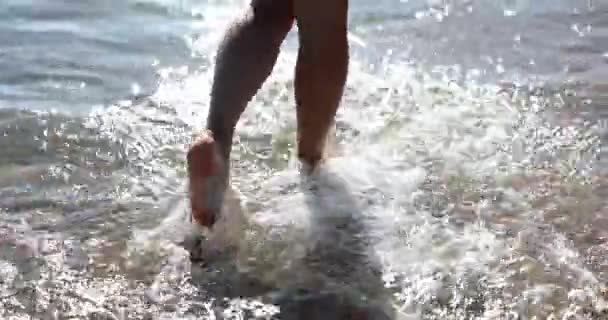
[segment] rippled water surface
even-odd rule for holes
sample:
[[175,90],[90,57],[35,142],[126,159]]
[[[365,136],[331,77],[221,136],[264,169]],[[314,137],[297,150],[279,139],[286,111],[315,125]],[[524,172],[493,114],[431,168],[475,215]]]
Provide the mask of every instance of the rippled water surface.
[[0,3],[0,183],[0,310],[3,319],[594,319],[607,319],[608,244],[607,169],[602,146],[606,136],[608,73],[608,2],[597,0],[447,0],[441,1],[355,0],[351,1],[351,73],[330,150],[332,157],[315,176],[300,177],[294,157],[295,120],[292,76],[297,46],[295,29],[288,38],[273,74],[245,112],[234,144],[232,191],[217,229],[201,242],[189,222],[185,193],[184,153],[193,133],[204,126],[214,55],[222,30],[243,5],[244,1],[142,0],[74,1],[10,0]]

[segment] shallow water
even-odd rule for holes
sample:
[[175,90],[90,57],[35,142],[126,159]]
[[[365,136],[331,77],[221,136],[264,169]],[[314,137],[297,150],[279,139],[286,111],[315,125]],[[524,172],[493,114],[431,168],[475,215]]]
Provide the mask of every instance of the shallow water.
[[602,319],[607,317],[608,246],[605,167],[601,146],[605,135],[607,24],[608,8],[603,1],[374,1],[352,1],[351,26],[352,61],[349,82],[331,146],[332,158],[316,177],[300,177],[294,158],[293,65],[295,58],[295,31],[289,37],[273,74],[247,110],[238,128],[233,159],[233,199],[228,202],[219,231],[200,244],[192,238],[184,192],[184,153],[193,131],[204,126],[213,57],[222,29],[243,1],[36,1],[7,1],[0,5],[0,65],[5,72],[0,77],[0,279],[0,312],[4,318],[85,319],[357,319]]

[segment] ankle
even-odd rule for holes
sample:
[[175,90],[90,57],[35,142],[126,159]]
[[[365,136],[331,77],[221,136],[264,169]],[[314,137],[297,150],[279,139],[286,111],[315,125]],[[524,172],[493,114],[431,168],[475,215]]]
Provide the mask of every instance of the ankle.
[[216,145],[216,149],[221,156],[224,162],[228,162],[231,151],[233,135],[233,131],[222,129],[209,127],[205,131],[206,134],[212,138]]
[[323,161],[323,157],[321,156],[311,156],[300,154],[299,153],[298,158],[300,171],[303,173],[310,174],[314,173]]

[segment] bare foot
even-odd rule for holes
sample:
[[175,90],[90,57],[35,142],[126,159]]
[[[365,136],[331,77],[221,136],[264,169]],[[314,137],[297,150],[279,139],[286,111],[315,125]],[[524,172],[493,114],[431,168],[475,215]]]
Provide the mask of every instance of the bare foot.
[[212,135],[208,130],[197,137],[187,153],[187,157],[189,181],[189,193],[193,220],[200,225],[211,228],[216,221],[220,212],[222,205],[227,181],[225,164],[220,154],[219,148]]

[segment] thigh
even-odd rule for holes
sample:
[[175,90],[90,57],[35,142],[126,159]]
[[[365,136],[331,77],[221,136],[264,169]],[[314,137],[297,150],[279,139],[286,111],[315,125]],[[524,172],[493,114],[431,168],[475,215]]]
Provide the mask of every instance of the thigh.
[[294,0],[252,0],[250,5],[253,10],[254,15],[259,18],[275,18],[279,17],[293,19],[294,16],[293,7]]
[[292,0],[293,2],[294,14],[300,28],[305,28],[305,31],[311,30],[315,30],[321,35],[323,30],[330,32],[341,29],[345,29],[347,24],[348,8],[348,0]]

